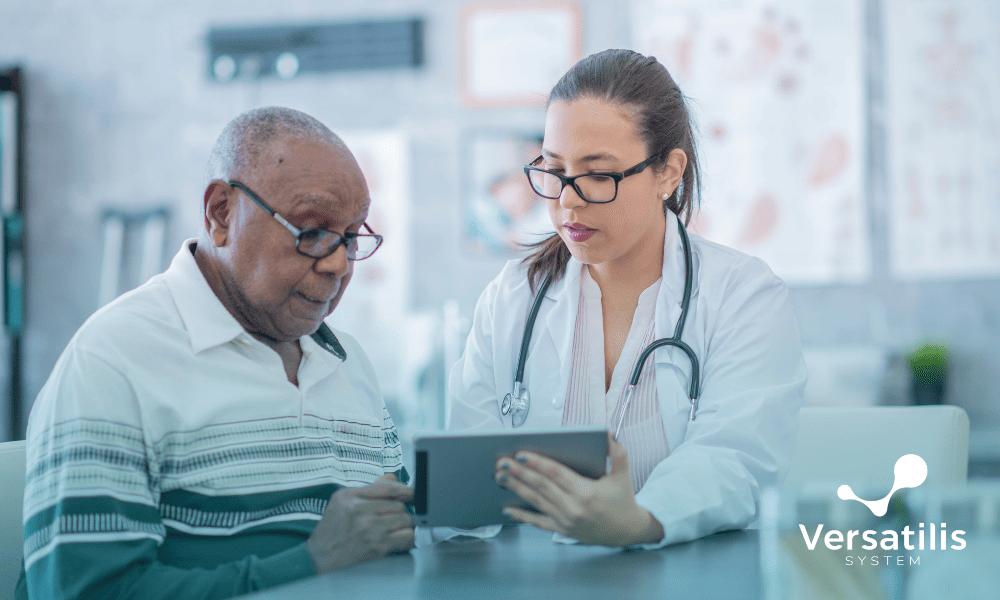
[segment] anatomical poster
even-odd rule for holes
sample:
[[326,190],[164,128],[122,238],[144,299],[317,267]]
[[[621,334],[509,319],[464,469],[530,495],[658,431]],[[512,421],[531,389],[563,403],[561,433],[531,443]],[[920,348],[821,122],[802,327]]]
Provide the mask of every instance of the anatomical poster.
[[668,69],[686,97],[698,130],[699,156],[703,176],[702,205],[690,228],[704,237],[764,259],[777,274],[793,285],[864,281],[870,273],[868,209],[864,183],[866,156],[862,5],[859,0],[832,2],[825,0],[639,0],[634,5],[635,48],[656,57]]

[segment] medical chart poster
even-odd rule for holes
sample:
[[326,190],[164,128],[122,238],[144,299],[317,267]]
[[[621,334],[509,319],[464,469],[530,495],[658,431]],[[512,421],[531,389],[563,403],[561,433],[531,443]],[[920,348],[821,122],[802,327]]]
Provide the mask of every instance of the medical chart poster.
[[887,108],[889,149],[890,219],[890,268],[897,279],[928,279],[994,277],[1000,273],[1000,2],[973,0],[888,0],[884,14],[887,66]]
[[637,0],[633,17],[636,50],[656,57],[667,67],[688,99],[698,129],[699,157],[703,175],[702,205],[691,229],[711,240],[764,259],[775,272],[791,284],[819,284],[863,281],[870,275],[869,224],[864,180],[866,157],[863,39],[864,21],[860,0],[833,2],[825,0]]

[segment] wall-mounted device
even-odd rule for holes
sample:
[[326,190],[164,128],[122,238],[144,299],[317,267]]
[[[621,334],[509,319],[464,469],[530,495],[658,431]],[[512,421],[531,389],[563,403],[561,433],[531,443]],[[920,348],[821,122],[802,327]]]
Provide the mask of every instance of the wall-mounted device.
[[275,76],[288,79],[302,73],[395,68],[417,68],[423,64],[423,19],[418,19],[388,20],[301,25],[222,27],[210,29],[208,36],[209,50],[208,72],[209,78],[223,83],[235,79],[253,79]]

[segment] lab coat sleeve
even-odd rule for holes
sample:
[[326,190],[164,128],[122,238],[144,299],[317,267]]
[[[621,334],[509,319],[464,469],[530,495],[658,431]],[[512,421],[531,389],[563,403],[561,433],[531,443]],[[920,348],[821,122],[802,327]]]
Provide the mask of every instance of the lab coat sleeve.
[[655,547],[695,539],[714,532],[745,527],[757,519],[760,490],[781,483],[788,469],[796,438],[797,420],[807,378],[799,334],[786,286],[758,259],[750,259],[724,287],[722,299],[702,298],[703,303],[719,311],[706,341],[707,355],[703,360],[702,390],[696,420],[688,425],[684,440],[654,469],[635,499],[662,524],[665,536]]
[[503,425],[498,399],[501,393],[497,390],[494,357],[494,310],[500,282],[506,269],[482,293],[477,303],[471,329],[463,354],[451,369],[448,386],[449,402],[449,413],[446,428],[451,430],[502,429]]

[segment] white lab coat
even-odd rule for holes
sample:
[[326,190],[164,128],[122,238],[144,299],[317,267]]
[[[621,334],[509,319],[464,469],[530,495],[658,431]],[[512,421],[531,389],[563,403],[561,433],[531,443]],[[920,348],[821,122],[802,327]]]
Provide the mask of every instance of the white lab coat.
[[[654,468],[635,500],[662,523],[665,535],[661,545],[687,541],[718,531],[746,527],[757,519],[760,490],[780,483],[788,469],[795,442],[798,414],[807,377],[798,330],[785,284],[762,261],[691,234],[695,282],[683,336],[701,362],[701,394],[695,422],[689,422],[689,361],[682,351],[671,347],[658,348],[643,368],[655,368],[657,395],[670,454]],[[521,261],[510,261],[480,296],[464,354],[452,369],[449,380],[449,430],[511,428],[511,416],[501,417],[500,401],[512,388],[525,323],[533,297]],[[532,400],[523,430],[560,427],[568,386],[583,264],[570,258],[564,278],[551,284],[536,320],[523,377]],[[683,294],[685,262],[676,216],[668,212],[662,278],[655,309],[655,339],[673,336]]]

